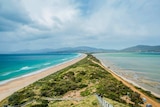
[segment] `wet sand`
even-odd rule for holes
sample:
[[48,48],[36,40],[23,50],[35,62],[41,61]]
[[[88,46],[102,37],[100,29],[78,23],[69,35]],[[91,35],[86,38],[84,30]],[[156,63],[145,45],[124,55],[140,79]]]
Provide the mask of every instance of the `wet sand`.
[[135,86],[136,86],[143,89],[144,90],[149,91],[154,95],[160,98],[160,82],[154,81],[149,79],[142,75],[144,74],[140,72],[136,72],[129,70],[121,69],[117,67],[112,63],[105,61],[101,60],[102,64],[106,67],[113,71],[117,75],[127,81]]

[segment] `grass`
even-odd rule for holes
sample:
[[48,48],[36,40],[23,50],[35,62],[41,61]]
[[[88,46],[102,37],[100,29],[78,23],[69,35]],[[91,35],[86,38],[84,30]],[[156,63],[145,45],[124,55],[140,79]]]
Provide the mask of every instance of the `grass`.
[[120,103],[114,100],[107,98],[104,99],[112,105],[114,105],[114,107],[128,107],[130,106],[122,103]]
[[[138,106],[138,103],[142,103],[142,99],[141,99],[139,94],[135,92],[134,92],[129,88],[116,79],[108,72],[103,68],[94,62],[100,63],[100,61],[91,55],[87,55],[87,57],[75,64],[46,77],[22,89],[16,92],[7,98],[0,102],[0,106],[7,104],[12,106],[17,105],[21,105],[33,100],[35,101],[28,105],[28,107],[45,106],[43,107],[49,106],[49,107],[58,105],[60,107],[67,107],[69,106],[74,107],[76,104],[76,107],[96,107],[97,105],[97,100],[93,97],[91,96],[95,93],[98,93],[104,96],[104,97],[115,101],[118,102],[117,105],[121,103],[122,103],[126,105],[128,104],[120,97],[126,96],[128,92],[130,95],[131,102],[133,102],[133,106]],[[44,97],[49,97],[53,98],[54,97],[62,97],[67,93],[73,91],[80,91],[81,98],[82,97],[84,97],[84,100],[79,102],[69,101],[47,101],[40,98]]]
[[49,107],[99,107],[99,105],[98,101],[94,95],[90,95],[86,97],[82,100],[80,101],[61,101],[51,102],[47,105],[49,105]]

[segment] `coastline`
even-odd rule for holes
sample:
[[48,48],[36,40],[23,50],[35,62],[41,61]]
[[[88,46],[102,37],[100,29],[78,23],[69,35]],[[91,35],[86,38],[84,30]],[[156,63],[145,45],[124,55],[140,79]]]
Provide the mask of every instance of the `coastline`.
[[24,74],[24,75],[13,78],[6,80],[0,82],[0,86],[7,83],[11,81],[13,81],[17,79],[18,79],[29,76],[42,72],[49,69],[53,67],[55,67],[64,63],[70,62],[71,61],[77,58],[82,56],[84,54],[78,53],[78,55],[71,59],[60,63],[58,64],[53,65],[43,68],[40,69],[27,74]]
[[15,79],[6,83],[0,85],[0,101],[1,101],[5,98],[12,94],[20,89],[33,83],[36,81],[54,73],[71,65],[72,65],[77,62],[85,58],[86,56],[86,54],[83,54],[73,59],[57,65],[47,68],[41,70],[41,72],[34,73],[31,75],[23,76]]
[[107,67],[107,64],[102,61],[104,60],[100,60],[102,65],[106,68],[112,72],[116,75],[118,76],[129,83],[146,91],[150,91],[152,95],[153,94],[155,96],[160,98],[160,94],[155,92],[151,89],[147,89],[150,87],[145,86],[147,83],[150,84],[152,83],[153,86],[154,83],[153,82],[148,80],[148,81],[142,77],[140,78],[141,77],[136,77],[136,78],[135,80],[134,75],[136,75],[139,73],[136,74],[136,73],[132,71],[130,71],[120,70],[122,71],[114,69],[115,68],[109,65]]
[[[111,73],[113,77],[114,77],[118,80],[122,82],[123,84],[127,86],[134,91],[140,94],[142,98],[146,98],[147,103],[146,101],[143,106],[143,107],[147,107],[145,105],[149,103],[150,105],[151,103],[153,107],[159,107],[160,105],[160,103],[157,102],[146,95],[142,92],[135,88],[136,85],[141,88],[139,85],[132,81],[127,79],[126,78],[121,76],[122,75],[119,75],[115,72],[109,68],[108,69],[107,65],[104,64],[102,60],[99,59],[101,63],[100,66],[102,67],[110,73]],[[156,94],[158,98],[160,96]],[[144,89],[143,87],[142,89]]]

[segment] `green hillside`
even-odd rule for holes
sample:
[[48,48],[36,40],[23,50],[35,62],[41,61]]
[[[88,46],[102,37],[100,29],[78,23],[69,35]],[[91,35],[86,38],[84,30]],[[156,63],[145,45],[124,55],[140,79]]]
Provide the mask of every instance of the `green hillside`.
[[[117,80],[108,72],[96,63],[101,63],[96,58],[89,54],[86,58],[73,65],[40,80],[16,92],[7,98],[0,102],[0,106],[7,105],[15,106],[16,105],[20,105],[20,106],[24,105],[28,107],[53,107],[57,105],[59,105],[58,107],[91,107],[98,107],[99,105],[98,101],[93,94],[97,93],[103,95],[103,96],[108,102],[112,104],[116,107],[120,106],[124,107],[131,106],[135,105],[137,107],[139,102],[140,104],[142,101],[139,94],[135,92],[134,92],[129,88],[122,84],[122,82]],[[125,100],[123,100],[126,95],[132,104],[128,104]],[[59,99],[57,98],[62,99],[72,98],[74,100],[48,100],[51,99]],[[74,99],[80,99],[75,101]],[[127,92],[128,93],[130,94],[127,96]]]

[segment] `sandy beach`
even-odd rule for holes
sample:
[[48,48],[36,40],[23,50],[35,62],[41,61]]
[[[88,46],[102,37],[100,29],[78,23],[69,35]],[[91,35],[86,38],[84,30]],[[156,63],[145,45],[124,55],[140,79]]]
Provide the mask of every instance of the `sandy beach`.
[[14,80],[9,82],[2,85],[0,85],[0,101],[1,101],[5,98],[17,91],[22,88],[29,85],[30,84],[31,84],[36,81],[45,77],[56,72],[69,66],[72,65],[86,57],[85,53],[84,55],[83,53],[81,56],[70,61],[54,66],[48,69],[43,71],[36,74],[35,74],[28,76],[17,79]]
[[[101,61],[101,64],[103,64],[99,66],[101,66],[113,75],[117,80],[122,81],[122,83],[130,88],[134,91],[140,94],[142,98],[146,98],[147,102],[141,106],[146,107],[145,105],[148,104],[152,104],[153,107],[160,107],[160,103],[157,102],[146,95],[134,87],[135,86],[137,86],[141,88],[147,90],[145,88],[140,86],[133,81],[130,80],[118,74],[114,71],[109,68],[107,67],[109,66],[105,66],[107,65],[102,62],[104,61]],[[154,93],[158,98],[159,96],[159,95]]]

